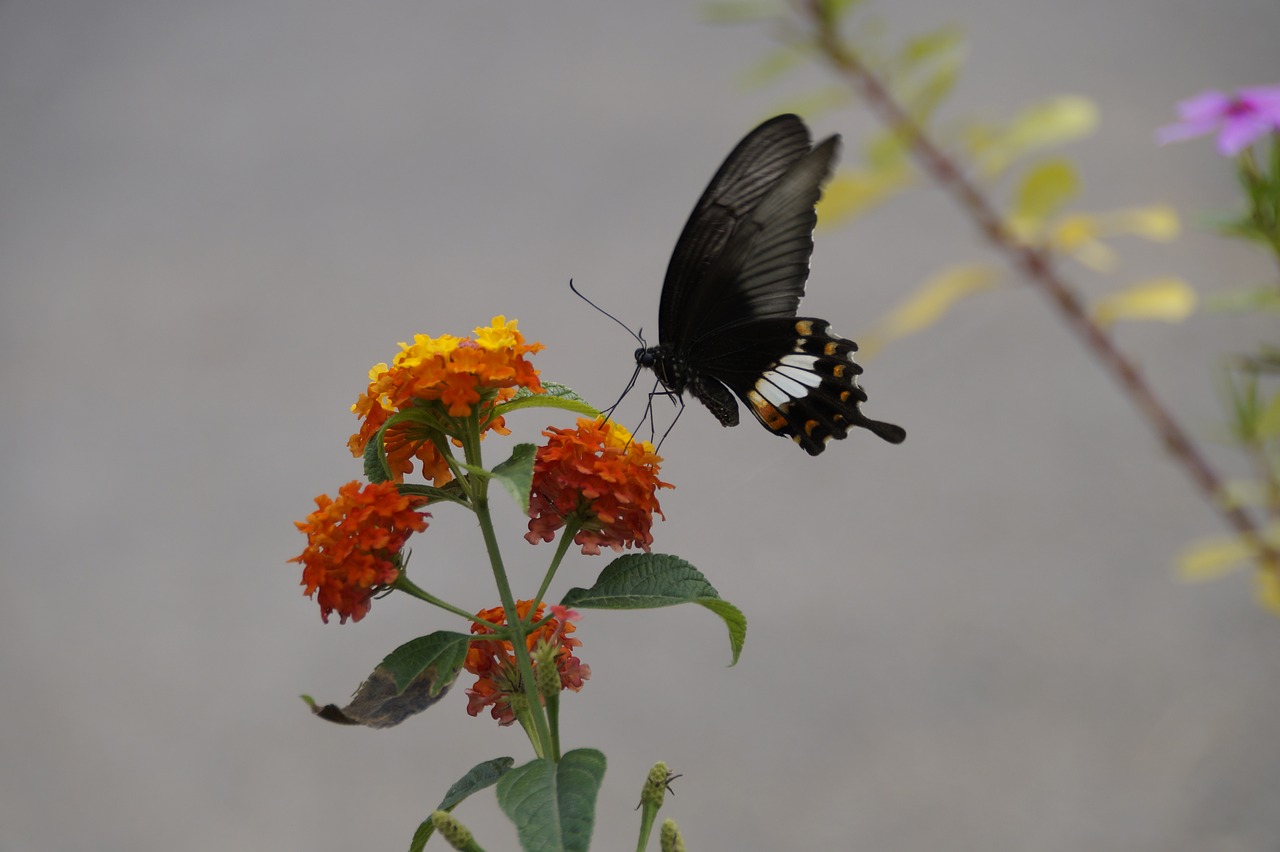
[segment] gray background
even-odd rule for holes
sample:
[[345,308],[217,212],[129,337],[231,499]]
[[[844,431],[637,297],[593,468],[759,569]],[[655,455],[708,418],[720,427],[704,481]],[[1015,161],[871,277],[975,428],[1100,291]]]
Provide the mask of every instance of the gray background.
[[[453,778],[484,757],[528,754],[521,732],[466,716],[461,686],[431,713],[389,732],[343,729],[310,719],[297,694],[341,701],[391,646],[452,622],[400,596],[378,602],[362,624],[325,627],[298,587],[296,519],[360,470],[343,448],[367,369],[414,333],[463,333],[503,311],[549,348],[536,359],[544,373],[607,405],[630,373],[633,342],[567,292],[570,277],[620,317],[654,331],[661,273],[686,212],[732,143],[782,101],[827,81],[818,71],[766,92],[743,91],[738,75],[771,45],[763,29],[705,26],[690,2],[40,2],[0,4],[0,431],[3,436],[0,593],[0,850],[398,849]],[[632,848],[638,786],[656,758],[685,773],[669,806],[693,849],[1272,850],[1280,847],[1280,623],[1254,606],[1247,575],[1197,588],[1171,582],[1171,563],[1185,542],[1221,528],[1110,383],[1029,288],[968,301],[934,330],[889,348],[868,367],[869,413],[906,425],[910,440],[896,449],[859,433],[815,461],[752,425],[724,432],[704,410],[690,411],[669,441],[657,549],[690,558],[751,618],[744,660],[731,670],[722,626],[699,608],[587,617],[580,632],[593,679],[563,706],[568,746],[599,746],[610,758],[596,835],[598,849]],[[958,19],[975,47],[954,111],[996,118],[1052,93],[1087,93],[1104,111],[1100,135],[1071,149],[1086,177],[1085,210],[1167,200],[1189,215],[1233,205],[1232,177],[1204,140],[1156,150],[1150,133],[1200,88],[1275,82],[1280,6],[1274,0],[896,3],[880,10],[900,35]],[[988,255],[950,203],[928,190],[849,228],[820,233],[806,308],[852,336],[942,265]],[[1130,325],[1118,333],[1184,422],[1209,442],[1220,433],[1212,372],[1218,356],[1275,334],[1273,324],[1200,315],[1182,326]],[[1121,281],[1176,272],[1210,293],[1270,274],[1265,258],[1195,231],[1167,247],[1126,240],[1115,280],[1069,271],[1092,297]],[[474,526],[446,507],[413,546],[416,581],[472,609],[493,604]],[[520,520],[508,506],[500,517],[517,581],[529,587],[552,551],[519,541]],[[514,848],[513,836],[486,795],[459,811],[490,849]],[[854,143],[874,125],[852,108],[814,122]],[[573,557],[552,593],[589,583],[604,561]],[[1225,473],[1244,473],[1230,450],[1209,446]],[[517,436],[528,441],[543,420],[516,417]]]

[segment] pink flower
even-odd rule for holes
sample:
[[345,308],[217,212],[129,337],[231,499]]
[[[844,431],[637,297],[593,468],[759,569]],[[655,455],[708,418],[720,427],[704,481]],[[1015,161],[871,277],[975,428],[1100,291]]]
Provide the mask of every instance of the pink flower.
[[1235,156],[1269,131],[1280,131],[1280,85],[1240,89],[1233,97],[1212,89],[1177,104],[1180,122],[1156,130],[1156,141],[1161,144],[1220,131],[1217,145],[1219,152],[1226,156]]

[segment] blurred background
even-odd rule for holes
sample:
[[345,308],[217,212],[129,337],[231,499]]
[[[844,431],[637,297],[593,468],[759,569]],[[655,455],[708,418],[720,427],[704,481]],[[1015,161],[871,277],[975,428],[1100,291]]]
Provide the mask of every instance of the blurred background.
[[[415,333],[465,333],[503,312],[548,348],[535,359],[543,374],[607,406],[630,377],[634,340],[568,293],[568,280],[652,339],[668,253],[697,195],[738,138],[787,99],[830,82],[815,68],[765,91],[744,88],[741,75],[773,47],[768,28],[708,25],[693,2],[360,3],[13,0],[0,4],[0,541],[0,850],[401,849],[452,781],[484,758],[529,755],[522,732],[465,715],[464,678],[432,711],[388,732],[336,727],[311,717],[298,694],[341,703],[391,647],[455,622],[400,595],[379,601],[361,624],[326,625],[299,587],[297,519],[361,470],[344,448],[368,369]],[[752,424],[726,432],[700,406],[686,414],[663,448],[666,491],[655,549],[690,559],[751,621],[742,663],[731,669],[723,625],[696,606],[636,614],[586,613],[579,633],[592,681],[562,702],[567,745],[600,747],[608,756],[595,848],[633,848],[639,787],[655,759],[684,774],[663,814],[679,821],[690,849],[1273,850],[1280,848],[1280,622],[1254,604],[1248,572],[1202,587],[1174,583],[1172,563],[1185,544],[1222,526],[1104,374],[1030,287],[969,299],[934,329],[885,348],[867,367],[868,413],[909,430],[901,447],[859,432],[815,460]],[[1099,134],[1070,148],[1086,180],[1081,207],[1098,210],[1159,201],[1177,206],[1191,225],[1175,244],[1123,243],[1120,279],[1180,274],[1206,294],[1263,280],[1266,259],[1206,233],[1195,217],[1237,206],[1232,171],[1205,140],[1157,149],[1151,135],[1191,93],[1280,80],[1276,0],[894,3],[875,10],[900,38],[955,20],[967,30],[973,52],[950,109],[999,119],[1055,93],[1087,94],[1103,111]],[[948,199],[926,189],[841,229],[820,231],[804,310],[855,338],[923,280],[948,264],[991,256]],[[1222,353],[1250,347],[1269,330],[1257,321],[1200,315],[1181,325],[1131,324],[1117,334],[1226,476],[1244,473],[1221,437],[1214,373]],[[412,546],[415,581],[471,610],[495,604],[476,529],[447,506]],[[521,518],[503,506],[508,560],[529,594],[552,550],[525,545]],[[485,793],[457,811],[490,850],[515,848],[514,833]],[[853,147],[877,126],[853,107],[817,117],[814,134],[841,133]],[[591,583],[605,560],[572,556],[551,593]],[[513,418],[514,440],[537,440],[538,414]],[[1104,286],[1071,266],[1066,272],[1092,297]],[[632,394],[623,422],[638,421],[642,395]]]

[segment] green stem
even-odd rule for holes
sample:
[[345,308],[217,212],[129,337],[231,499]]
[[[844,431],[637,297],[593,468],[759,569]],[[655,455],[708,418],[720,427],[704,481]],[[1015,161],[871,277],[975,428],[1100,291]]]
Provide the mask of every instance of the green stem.
[[402,571],[393,585],[394,589],[407,593],[411,596],[429,603],[447,611],[460,616],[468,621],[482,624],[496,630],[503,630],[502,626],[490,623],[467,611],[438,598],[414,584]]
[[559,692],[545,698],[545,704],[551,739],[551,761],[558,763],[561,757],[559,730]]
[[[527,646],[528,626],[521,620],[502,559],[492,521],[488,498],[488,477],[478,476],[472,480],[473,489],[472,498],[493,573],[506,616],[507,625],[512,632],[511,642],[525,695],[528,700],[533,729],[530,733],[530,741],[538,757],[546,758],[552,746],[553,740],[534,678],[532,663]],[[478,418],[474,415],[468,420],[463,439],[467,464],[482,467]]]
[[644,804],[643,807],[639,834],[638,843],[636,848],[637,852],[645,852],[651,833],[658,809],[650,805]]
[[[535,598],[535,602],[543,602],[546,593],[568,549],[581,525],[576,519],[570,519],[563,530],[559,544]],[[534,614],[531,609],[530,616],[531,621]]]

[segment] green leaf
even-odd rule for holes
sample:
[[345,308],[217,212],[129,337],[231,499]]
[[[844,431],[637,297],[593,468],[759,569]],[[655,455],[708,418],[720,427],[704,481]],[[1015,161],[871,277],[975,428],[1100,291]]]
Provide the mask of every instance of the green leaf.
[[719,616],[725,623],[729,633],[732,657],[730,665],[736,665],[744,645],[747,626],[746,616],[735,606],[727,601],[717,598],[702,598],[695,602]]
[[866,167],[873,172],[882,173],[900,173],[909,167],[908,148],[900,133],[891,129],[874,134],[863,146],[863,154]]
[[1075,167],[1069,159],[1060,157],[1042,161],[1034,165],[1022,179],[1016,192],[1012,217],[1017,226],[1028,231],[1037,230],[1046,220],[1055,215],[1079,193],[1079,178]]
[[1271,397],[1271,399],[1258,418],[1255,429],[1255,433],[1260,440],[1268,440],[1280,437],[1280,391]]
[[423,672],[430,670],[455,672],[462,666],[471,636],[447,631],[437,631],[402,644],[386,656],[378,668],[386,670],[394,679],[398,690],[402,692]]
[[520,507],[522,514],[528,514],[534,462],[537,448],[534,444],[521,443],[515,446],[510,457],[493,468],[490,476],[504,487]]
[[629,610],[665,607],[685,603],[696,603],[720,616],[728,628],[732,652],[732,665],[737,663],[745,639],[746,618],[736,607],[720,598],[717,592],[700,572],[685,560],[670,555],[649,553],[623,555],[607,566],[590,589],[571,588],[561,602],[564,606],[597,609]]
[[1032,150],[1058,145],[1091,134],[1097,127],[1099,120],[1098,108],[1092,100],[1079,96],[1059,96],[1023,109],[1003,130],[998,132],[976,151],[982,172],[989,178],[999,174],[1013,162]]
[[596,798],[606,767],[605,755],[595,749],[579,749],[566,753],[558,764],[544,759],[538,759],[505,773],[497,783],[497,798],[500,807],[516,826],[521,846],[527,852],[584,852],[588,849],[594,824]]
[[[514,759],[510,757],[502,757],[479,763],[450,787],[442,801],[435,809],[450,812],[466,798],[497,783],[514,765]],[[411,852],[422,852],[429,838],[434,831],[434,826],[429,816],[420,825],[415,833],[409,848]]]
[[441,699],[456,679],[464,660],[469,636],[440,631],[404,644],[388,655],[357,690],[350,704],[343,708],[330,704],[320,708],[308,695],[303,697],[317,716],[336,723],[362,725],[375,728],[392,727],[425,710]]
[[1167,322],[1181,322],[1194,312],[1197,300],[1195,290],[1186,282],[1173,276],[1139,282],[1097,300],[1090,310],[1093,320],[1100,326],[1107,327],[1119,320],[1155,320]]
[[518,389],[516,395],[510,400],[494,407],[494,411],[498,415],[525,408],[556,408],[592,417],[599,416],[600,412],[582,397],[566,385],[553,382],[542,382],[544,393],[534,393],[523,387]]

